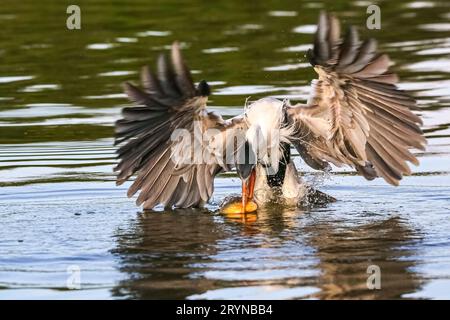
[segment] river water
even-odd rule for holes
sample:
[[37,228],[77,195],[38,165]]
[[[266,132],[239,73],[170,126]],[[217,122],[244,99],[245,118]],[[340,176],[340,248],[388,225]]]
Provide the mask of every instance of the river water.
[[[450,9],[448,1],[374,1],[381,6],[381,30],[366,30],[366,1],[201,1],[80,1],[82,30],[67,30],[66,25],[66,4],[48,0],[24,1],[0,2],[0,254],[0,299],[93,299],[156,298],[221,299],[387,299],[425,299],[450,298]],[[426,152],[418,153],[421,164],[396,189],[379,180],[369,182],[347,170],[335,170],[330,176],[315,172],[296,160],[302,175],[313,185],[338,199],[336,203],[306,211],[276,208],[262,210],[245,220],[228,217],[217,213],[217,203],[226,196],[239,192],[239,179],[232,175],[221,175],[216,181],[214,198],[205,210],[180,210],[143,213],[125,193],[129,184],[115,188],[112,167],[116,161],[112,145],[113,125],[122,107],[128,104],[119,85],[125,80],[137,80],[140,66],[150,63],[175,40],[179,40],[197,81],[205,79],[213,86],[210,107],[228,117],[239,113],[247,97],[254,99],[266,96],[303,100],[307,98],[311,79],[316,75],[303,56],[310,45],[319,9],[336,12],[343,23],[357,25],[363,35],[377,38],[383,51],[389,53],[402,80],[401,87],[417,97],[424,121],[424,130],[429,142]],[[381,289],[370,291],[366,282],[374,265],[381,273]]]

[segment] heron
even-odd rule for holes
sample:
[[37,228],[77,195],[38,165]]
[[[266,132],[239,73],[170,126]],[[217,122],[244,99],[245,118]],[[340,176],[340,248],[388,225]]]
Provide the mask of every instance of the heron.
[[[212,90],[205,80],[194,83],[191,73],[182,56],[179,43],[175,42],[171,47],[170,60],[163,54],[158,57],[156,74],[146,66],[141,69],[141,88],[127,81],[123,89],[134,105],[122,109],[122,117],[115,123],[115,140],[119,162],[114,170],[118,172],[116,182],[119,186],[136,174],[135,180],[128,189],[129,198],[139,192],[136,203],[148,210],[160,204],[167,208],[203,207],[213,195],[215,178],[221,172],[235,170],[242,181],[241,213],[249,212],[248,204],[253,201],[259,206],[276,197],[297,204],[310,189],[300,176],[294,163],[291,149],[295,149],[307,165],[317,170],[330,171],[332,167],[349,166],[369,181],[379,177],[396,187],[404,176],[412,174],[409,164],[420,165],[417,157],[412,153],[413,149],[425,150],[426,140],[421,129],[422,121],[416,101],[411,95],[397,87],[398,76],[390,70],[391,62],[388,55],[378,51],[376,39],[360,40],[357,30],[353,26],[341,37],[340,23],[335,15],[321,11],[312,47],[305,55],[318,75],[312,82],[309,98],[304,104],[268,97],[245,103],[242,114],[226,119],[208,109],[207,102]],[[200,162],[193,159],[196,153],[201,153]],[[189,144],[179,136],[191,138]]]

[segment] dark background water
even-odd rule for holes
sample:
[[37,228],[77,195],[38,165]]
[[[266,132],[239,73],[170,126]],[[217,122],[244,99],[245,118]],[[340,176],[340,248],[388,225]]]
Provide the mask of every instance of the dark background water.
[[[450,7],[447,1],[213,1],[77,1],[81,8],[82,30],[66,29],[66,9],[70,1],[0,1],[0,299],[13,298],[181,298],[200,299],[223,298],[363,298],[450,298],[450,128]],[[312,184],[339,199],[335,204],[307,211],[274,209],[259,212],[245,221],[233,219],[216,213],[218,202],[227,195],[238,192],[239,180],[231,176],[223,176],[216,180],[216,192],[207,210],[179,210],[171,212],[142,213],[126,195],[127,185],[115,188],[112,167],[115,161],[112,143],[113,125],[126,101],[119,85],[126,80],[137,80],[140,66],[150,63],[175,40],[180,41],[196,81],[205,79],[213,86],[210,107],[228,117],[239,113],[247,97],[254,99],[265,96],[303,100],[309,95],[309,82],[316,76],[303,55],[310,45],[319,9],[336,12],[342,23],[357,25],[363,35],[377,38],[383,51],[389,53],[402,80],[401,87],[418,98],[429,144],[426,152],[417,154],[422,164],[395,189],[379,180],[368,182],[346,170],[338,170],[328,176],[312,171],[298,161],[300,170]],[[372,3],[381,6],[381,30],[365,29],[367,6]],[[378,265],[381,271],[381,290],[369,290],[366,285],[369,265]],[[66,283],[72,267],[80,268],[81,290],[69,290]]]

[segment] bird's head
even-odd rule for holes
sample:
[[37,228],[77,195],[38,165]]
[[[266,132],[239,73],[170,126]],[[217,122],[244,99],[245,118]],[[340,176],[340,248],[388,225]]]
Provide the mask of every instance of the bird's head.
[[282,144],[289,142],[289,138],[292,133],[292,128],[286,125],[285,117],[284,102],[277,99],[268,97],[256,101],[248,105],[245,112],[245,119],[247,123],[247,128],[244,144],[238,149],[238,160],[236,164],[236,168],[239,175],[243,182],[243,199],[244,197],[244,187],[248,187],[251,196],[253,192],[251,182],[254,178],[256,165],[260,164],[265,168],[268,175],[272,175],[277,173],[279,168],[279,164],[284,154]]
[[292,133],[292,129],[286,125],[285,117],[284,102],[277,99],[268,97],[256,101],[252,103],[246,108],[245,117],[248,129],[245,136],[245,142],[241,150],[242,159],[244,159],[243,163],[237,168],[242,178],[246,178],[251,170],[256,164],[260,164],[266,168],[268,174],[274,174],[278,171],[279,163],[283,156],[283,152],[282,143],[289,143],[289,137]]

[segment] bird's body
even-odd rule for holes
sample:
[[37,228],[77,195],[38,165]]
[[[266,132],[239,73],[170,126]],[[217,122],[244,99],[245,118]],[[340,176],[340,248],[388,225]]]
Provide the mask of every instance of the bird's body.
[[[256,147],[255,153],[260,155],[255,167],[255,171],[256,177],[254,191],[254,199],[260,206],[267,202],[277,202],[281,203],[294,204],[300,201],[306,192],[306,187],[299,176],[291,157],[291,146],[289,143],[289,137],[292,133],[287,126],[281,129],[283,123],[285,123],[283,106],[284,102],[274,98],[266,97],[251,103],[247,108],[245,113],[247,122],[249,127],[246,133],[246,138],[252,146]],[[261,154],[268,149],[272,152]]]
[[[272,163],[266,154],[257,161],[255,168],[255,172],[254,201],[261,207],[268,203],[273,203],[291,206],[299,206],[311,200],[316,203],[331,202],[336,199],[315,190],[306,184],[299,174],[291,156],[291,145],[289,141],[294,130],[288,126],[284,127],[281,124],[285,123],[283,107],[286,102],[271,97],[267,97],[258,100],[250,104],[246,110],[246,118],[249,124],[249,128],[246,134],[247,139],[253,145],[257,145],[255,131],[254,127],[260,128],[261,136],[261,140],[267,140],[270,135],[280,140],[273,141],[276,148],[270,148],[275,152],[270,155],[276,162]],[[261,145],[260,149],[264,150],[268,145]],[[267,166],[272,166],[271,171]],[[307,199],[308,194],[311,198]]]
[[308,57],[319,77],[312,82],[311,94],[306,104],[294,104],[269,97],[258,100],[246,106],[243,114],[227,120],[207,110],[206,105],[210,90],[205,80],[194,86],[190,73],[182,58],[178,45],[173,45],[170,65],[162,55],[159,59],[157,77],[146,67],[142,73],[143,91],[129,83],[125,83],[125,93],[140,106],[124,108],[122,112],[123,118],[116,123],[116,144],[123,144],[118,150],[118,156],[121,160],[115,170],[119,172],[116,184],[121,184],[136,173],[137,177],[128,192],[129,197],[141,190],[136,203],[148,210],[159,204],[169,207],[195,207],[206,203],[213,194],[213,179],[218,173],[236,169],[242,181],[242,208],[246,207],[247,200],[252,199],[261,205],[270,201],[297,204],[312,194],[324,195],[303,183],[292,160],[291,147],[295,148],[306,164],[317,170],[330,170],[330,164],[337,166],[349,166],[369,180],[379,177],[396,186],[403,176],[411,173],[406,161],[417,165],[418,161],[409,149],[424,149],[426,141],[419,126],[422,122],[411,110],[418,110],[414,98],[396,87],[398,77],[389,70],[390,62],[387,55],[378,53],[374,39],[361,42],[355,29],[351,28],[345,37],[341,38],[338,20],[333,16],[321,12],[313,50],[308,51]]
[[279,184],[275,186],[270,183],[270,178],[267,174],[264,167],[261,165],[257,165],[256,170],[256,178],[254,194],[254,198],[256,203],[261,206],[268,202],[282,203],[288,205],[298,205],[305,196],[308,190],[306,185],[300,177],[294,163],[291,160],[286,166],[285,173]]

